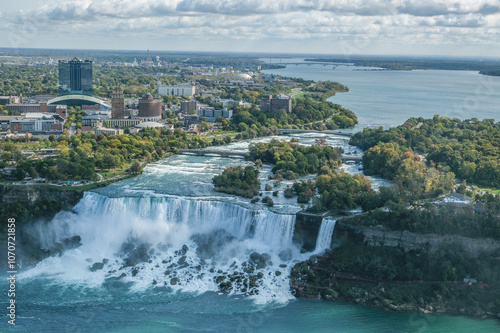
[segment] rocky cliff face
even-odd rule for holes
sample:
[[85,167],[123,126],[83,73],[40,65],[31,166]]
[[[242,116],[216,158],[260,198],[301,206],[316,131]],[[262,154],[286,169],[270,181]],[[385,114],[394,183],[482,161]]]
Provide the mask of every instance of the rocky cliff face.
[[296,215],[295,231],[294,229],[293,242],[301,247],[302,251],[313,251],[316,246],[316,242],[323,218],[321,215],[311,214],[300,212]]
[[459,244],[462,249],[470,256],[477,257],[481,252],[494,253],[500,251],[500,241],[489,239],[478,239],[452,235],[448,235],[444,236],[432,234],[416,234],[406,231],[394,231],[382,226],[366,226],[352,225],[338,220],[335,228],[334,237],[334,242],[341,242],[348,238],[358,243],[373,246],[388,246],[392,247],[401,246],[406,250],[419,249],[428,250],[432,252],[437,250],[447,244]]
[[[7,244],[6,229],[7,218],[16,218],[16,235],[18,239],[16,246],[16,250],[19,262],[23,262],[24,266],[29,266],[50,255],[56,254],[66,248],[77,246],[80,239],[69,239],[49,250],[40,250],[39,241],[30,234],[29,229],[37,220],[49,220],[61,210],[71,210],[74,205],[82,198],[84,192],[79,192],[68,190],[61,190],[42,185],[22,185],[0,184],[0,213],[4,217],[0,231],[0,247],[7,250]],[[7,255],[0,257],[0,267],[6,267],[7,263]]]
[[77,203],[84,194],[74,191],[62,191],[41,185],[22,185],[0,184],[0,202],[5,203],[11,203],[26,202],[30,204],[35,202],[39,199],[46,199],[59,201],[64,205],[68,204],[73,205]]

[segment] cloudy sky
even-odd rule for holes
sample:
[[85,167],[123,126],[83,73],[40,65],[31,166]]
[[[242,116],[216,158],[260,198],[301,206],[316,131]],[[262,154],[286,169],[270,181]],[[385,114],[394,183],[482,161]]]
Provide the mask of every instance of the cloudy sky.
[[0,13],[0,46],[7,47],[125,49],[277,52],[341,54],[409,54],[487,56],[498,56],[500,52],[500,0],[15,0],[1,6]]

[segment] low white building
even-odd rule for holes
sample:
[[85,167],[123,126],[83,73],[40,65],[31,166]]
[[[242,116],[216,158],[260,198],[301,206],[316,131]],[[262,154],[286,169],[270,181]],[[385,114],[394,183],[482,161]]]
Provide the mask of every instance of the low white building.
[[158,94],[161,95],[169,95],[182,96],[180,95],[188,96],[192,96],[195,94],[195,90],[196,90],[194,85],[165,85],[165,86],[160,82],[158,82]]
[[95,134],[99,135],[100,134],[104,134],[117,135],[124,134],[123,129],[117,129],[101,127],[97,127],[95,130]]

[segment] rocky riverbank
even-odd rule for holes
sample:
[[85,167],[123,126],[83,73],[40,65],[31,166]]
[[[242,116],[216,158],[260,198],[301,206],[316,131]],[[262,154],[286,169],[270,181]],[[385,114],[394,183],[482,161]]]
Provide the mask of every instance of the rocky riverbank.
[[363,305],[373,306],[393,311],[420,311],[424,313],[443,312],[485,318],[500,318],[500,287],[498,283],[498,277],[500,270],[500,242],[492,239],[476,239],[464,237],[414,234],[406,231],[392,231],[380,226],[374,227],[351,225],[343,221],[338,221],[334,233],[334,249],[325,254],[297,264],[291,271],[291,288],[297,297],[345,301]]
[[[498,297],[499,291],[497,286],[481,284],[470,285],[463,283],[449,283],[443,284],[434,282],[418,281],[377,281],[360,277],[353,274],[338,272],[334,273],[322,269],[321,265],[316,265],[309,262],[303,262],[298,264],[293,268],[291,276],[291,287],[296,297],[316,299],[319,297],[324,300],[331,301],[343,301],[361,305],[373,306],[390,311],[419,311],[426,314],[435,313],[448,313],[485,318],[495,318],[500,319],[500,315]],[[446,291],[446,296],[440,295],[441,291]]]

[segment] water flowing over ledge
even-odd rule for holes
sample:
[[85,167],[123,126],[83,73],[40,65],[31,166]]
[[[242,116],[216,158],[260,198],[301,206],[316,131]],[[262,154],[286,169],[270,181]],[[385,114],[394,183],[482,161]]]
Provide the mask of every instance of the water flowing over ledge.
[[321,225],[316,243],[316,248],[314,252],[319,253],[323,252],[326,250],[330,249],[335,226],[336,224],[336,219],[328,218],[324,218]]
[[298,248],[292,242],[295,225],[295,214],[278,214],[265,209],[253,210],[223,201],[196,200],[179,197],[124,197],[112,198],[93,192],[88,192],[74,208],[75,213],[61,212],[49,223],[38,223],[31,232],[40,239],[41,247],[47,249],[77,235],[80,240],[80,246],[67,249],[59,256],[49,257],[20,276],[29,280],[40,278],[48,279],[51,283],[78,284],[97,288],[110,279],[115,279],[132,284],[132,290],[143,290],[152,286],[164,286],[177,291],[200,293],[221,290],[253,297],[257,301],[263,303],[271,301],[285,302],[292,298],[289,288],[288,275],[293,262],[304,259]]

